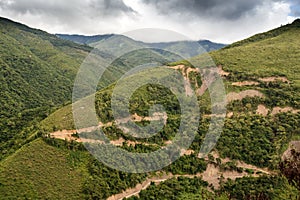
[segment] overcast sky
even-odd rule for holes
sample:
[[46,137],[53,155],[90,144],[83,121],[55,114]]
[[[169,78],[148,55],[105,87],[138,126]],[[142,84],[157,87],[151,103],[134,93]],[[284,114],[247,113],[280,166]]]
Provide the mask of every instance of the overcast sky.
[[113,33],[121,33],[142,28],[156,28],[172,30],[185,35],[194,40],[203,39],[208,39],[216,42],[229,43],[243,39],[260,32],[266,31],[291,22],[298,17],[300,17],[300,0],[44,0],[0,0],[0,15],[26,24],[32,27],[41,29],[51,33],[83,34],[87,35]]

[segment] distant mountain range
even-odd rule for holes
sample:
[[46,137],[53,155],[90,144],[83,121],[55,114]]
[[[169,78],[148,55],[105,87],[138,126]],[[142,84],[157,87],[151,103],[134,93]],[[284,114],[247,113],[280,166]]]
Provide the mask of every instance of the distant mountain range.
[[[147,43],[139,41],[137,41],[123,35],[112,34],[98,35],[91,36],[77,35],[60,34],[56,34],[59,38],[77,43],[91,46],[95,46],[100,42],[104,40],[106,40],[113,37],[119,37],[128,40],[136,45],[160,49],[167,49],[171,50],[176,48],[176,50],[184,48],[184,50],[189,49],[190,49],[190,53],[192,50],[194,56],[199,55],[200,52],[201,54],[201,50],[199,50],[199,46],[203,48],[208,52],[216,50],[218,50],[228,45],[225,44],[215,43],[208,40],[190,41],[181,41],[167,42],[151,43]],[[194,46],[198,43],[200,45]]]

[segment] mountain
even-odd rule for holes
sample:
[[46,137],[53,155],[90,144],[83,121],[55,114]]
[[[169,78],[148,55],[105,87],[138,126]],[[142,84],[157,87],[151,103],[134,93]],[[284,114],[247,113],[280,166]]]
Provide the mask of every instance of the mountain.
[[[97,42],[113,37],[123,37],[125,36],[112,34],[102,35],[89,36],[79,35],[57,34],[55,34],[59,37],[66,40],[75,42],[80,44],[84,44],[92,46],[96,46]],[[146,43],[138,41],[132,40],[132,42],[136,42],[135,43],[140,45],[154,48],[165,49],[171,50],[175,48],[177,49],[177,51],[181,48],[185,48],[181,51],[184,52],[187,48],[188,47],[192,45],[192,46],[194,53],[195,51],[194,55],[197,55],[201,53],[201,51],[197,49],[200,47],[194,47],[193,46],[195,46],[195,42],[184,41],[178,42],[172,42],[150,43]],[[208,40],[201,40],[196,42],[208,52],[220,49],[226,46],[225,44],[215,43]],[[197,48],[196,50],[194,49]]]
[[30,133],[32,125],[36,125],[35,118],[44,118],[52,109],[70,101],[73,82],[80,65],[82,61],[91,49],[90,47],[76,44],[56,37],[43,31],[30,28],[22,24],[14,22],[8,19],[0,18],[0,63],[1,67],[0,72],[1,88],[0,101],[0,151],[4,155],[14,148],[12,146],[19,146]]
[[233,44],[226,47],[222,51],[214,52],[211,55],[217,63],[223,65],[225,71],[233,72],[234,76],[236,76],[231,78],[238,78],[241,80],[246,80],[251,76],[261,77],[276,76],[281,76],[285,77],[298,87],[300,84],[300,72],[299,63],[297,59],[299,52],[299,48],[300,42],[297,36],[298,33],[299,35],[300,21],[299,19],[292,23],[270,31],[256,35],[245,40]]
[[90,36],[76,35],[60,34],[56,34],[59,38],[70,41],[72,41],[79,44],[85,44],[89,45],[89,44],[93,43],[110,38],[111,37],[115,35],[113,34],[98,35]]
[[[284,176],[280,173],[281,167],[285,167],[281,161],[283,154],[289,155],[289,143],[300,138],[300,97],[299,70],[300,42],[298,37],[300,33],[299,20],[295,22],[231,45],[220,50],[209,53],[219,68],[227,93],[227,115],[221,136],[213,152],[203,159],[197,156],[210,124],[211,115],[209,94],[200,80],[196,76],[198,72],[184,61],[165,65],[182,72],[190,86],[197,91],[200,113],[199,126],[193,143],[187,152],[174,151],[173,154],[184,154],[181,158],[158,172],[133,174],[113,170],[96,160],[84,147],[85,137],[97,138],[97,132],[85,130],[81,133],[74,132],[74,123],[71,104],[56,110],[38,124],[27,131],[35,136],[18,150],[0,162],[0,198],[15,199],[21,198],[28,199],[120,199],[124,198],[135,199],[298,199],[300,186],[296,176]],[[179,99],[163,86],[155,84],[145,85],[132,94],[129,107],[135,121],[139,126],[146,126],[157,118],[149,115],[148,110],[155,104],[163,105],[168,117],[165,127],[157,134],[150,138],[139,139],[121,130],[113,120],[111,100],[116,83],[112,83],[116,77],[109,77],[96,94],[96,113],[102,123],[102,129],[113,144],[124,150],[134,153],[148,153],[170,144],[179,128],[181,118]],[[115,62],[108,68],[116,68],[108,73],[112,76],[115,69],[122,68],[118,76],[133,68],[132,64],[148,62],[153,59],[161,58],[160,63],[168,62],[153,51],[142,52],[134,52],[130,55],[114,60],[115,54],[120,55],[127,48],[140,48],[141,44],[122,36],[111,39],[107,37],[108,43],[95,51]],[[73,44],[78,48],[88,48],[69,42],[66,46],[60,46],[60,52],[74,52]],[[7,50],[12,57],[17,48],[1,48],[2,52]],[[128,88],[135,77],[130,75],[125,78]],[[123,43],[124,47],[111,50],[108,46]],[[147,73],[140,70],[140,78],[146,77]],[[26,40],[27,48],[35,45]],[[158,76],[164,76],[154,71],[147,71]],[[201,60],[203,54],[192,59]],[[6,85],[11,86],[11,81],[5,80]],[[294,170],[286,168],[284,174]],[[20,33],[11,38],[18,38]],[[87,51],[79,50],[84,55]],[[178,58],[169,56],[170,60]],[[47,40],[47,36],[39,42]],[[130,196],[138,193],[140,196]],[[16,92],[22,88],[15,88]],[[8,95],[13,92],[7,90]],[[129,160],[122,160],[125,164]],[[185,96],[184,91],[180,95]],[[148,162],[152,165],[156,162]],[[12,81],[16,78],[11,76]]]

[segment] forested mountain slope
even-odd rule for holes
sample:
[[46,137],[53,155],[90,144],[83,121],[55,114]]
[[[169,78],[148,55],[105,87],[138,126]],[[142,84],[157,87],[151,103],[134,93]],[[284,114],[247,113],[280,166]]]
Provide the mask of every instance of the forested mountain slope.
[[[219,51],[212,52],[211,56],[219,67],[219,74],[222,75],[227,93],[227,115],[222,134],[213,152],[204,159],[198,157],[199,150],[208,128],[211,116],[209,96],[208,91],[201,87],[203,81],[196,78],[199,72],[185,62],[180,61],[164,67],[178,70],[185,76],[197,93],[201,113],[200,124],[193,143],[187,152],[173,152],[182,154],[181,158],[169,166],[156,173],[134,174],[125,173],[110,169],[92,157],[81,143],[85,141],[77,136],[93,135],[93,129],[83,131],[79,135],[74,128],[74,124],[72,116],[72,106],[68,105],[58,110],[41,122],[38,132],[39,138],[22,147],[19,151],[0,162],[0,194],[8,198],[32,198],[49,199],[66,198],[70,195],[75,199],[113,199],[118,196],[133,199],[268,199],[299,199],[299,186],[288,175],[288,179],[281,174],[280,169],[281,156],[288,147],[289,142],[300,138],[299,72],[300,42],[298,36],[300,32],[299,21],[293,23],[275,30],[255,36],[251,39],[239,42]],[[156,120],[155,116],[148,116],[150,106],[157,103],[166,106],[167,117],[165,127],[156,135],[147,139],[137,139],[119,129],[113,119],[110,105],[112,92],[115,84],[111,84],[108,88],[102,89],[96,93],[96,108],[102,129],[113,145],[131,152],[148,153],[170,144],[178,127],[180,119],[180,112],[178,99],[168,90],[161,86],[149,84],[140,88],[133,95],[130,101],[130,111],[135,122],[142,127]],[[116,61],[116,66],[123,62],[122,58]],[[138,58],[129,56],[132,62]],[[201,55],[195,58],[201,60]],[[133,196],[140,193],[139,197]],[[55,182],[54,186],[50,185]]]
[[[80,45],[60,39],[55,36],[40,30],[32,29],[24,25],[0,17],[0,78],[1,82],[0,89],[0,152],[9,151],[10,147],[14,145],[15,141],[10,144],[3,145],[18,134],[22,132],[24,127],[30,127],[29,124],[33,125],[36,118],[43,118],[55,107],[70,101],[73,81],[81,63],[91,49],[90,47]],[[20,137],[24,140],[29,133],[25,130]]]

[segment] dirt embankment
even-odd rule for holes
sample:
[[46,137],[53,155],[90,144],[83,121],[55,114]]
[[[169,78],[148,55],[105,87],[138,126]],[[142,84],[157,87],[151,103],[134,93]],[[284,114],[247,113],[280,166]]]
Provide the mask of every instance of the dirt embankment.
[[273,116],[278,114],[281,113],[285,113],[290,112],[294,114],[296,114],[300,112],[300,110],[297,110],[291,107],[285,107],[283,108],[279,107],[275,107],[271,110],[266,107],[266,106],[261,104],[261,105],[258,106],[256,113],[263,116],[267,116],[269,114]]
[[189,77],[190,73],[193,72],[200,73],[200,70],[197,68],[186,67],[185,65],[177,65],[179,66],[175,66],[169,67],[169,68],[177,70],[180,70],[184,78],[185,86],[186,96],[192,96],[193,94],[193,90],[191,86],[191,83]]
[[281,160],[286,160],[290,158],[292,156],[291,151],[293,149],[297,151],[295,152],[300,152],[300,141],[291,141],[288,148],[283,154],[281,158],[283,159]]
[[229,75],[230,73],[224,71],[221,65],[217,66],[219,67],[213,67],[202,69],[187,67],[183,65],[177,65],[179,66],[175,66],[169,67],[169,68],[177,70],[180,70],[184,78],[185,82],[185,88],[186,94],[187,96],[191,96],[193,93],[193,91],[191,87],[191,83],[189,79],[189,76],[191,72],[193,72],[198,73],[201,77],[202,75],[202,80],[203,82],[201,86],[200,87],[196,81],[195,87],[196,85],[196,93],[198,96],[202,96],[206,91],[208,89],[208,85],[210,85],[213,81],[214,83],[215,78],[214,74],[216,74],[216,73],[223,77],[225,77]]
[[286,83],[290,83],[290,81],[285,77],[266,77],[264,78],[260,78],[257,80],[264,82],[266,82],[267,83],[280,81]]
[[[263,82],[267,83],[280,81],[281,82],[290,84],[289,83],[291,82],[285,77],[266,77],[264,78],[260,78],[257,80]],[[243,81],[241,82],[236,82],[232,83],[233,86],[237,86],[241,87],[242,86],[248,86],[259,85],[260,83],[256,81]]]
[[264,98],[264,94],[263,94],[260,92],[256,90],[246,90],[238,93],[234,92],[232,92],[228,94],[227,95],[227,101],[229,102],[237,100],[241,100],[247,97],[255,97]]
[[[49,134],[52,138],[60,139],[65,140],[71,141],[72,140],[77,142],[86,143],[104,143],[103,141],[79,137],[79,138],[75,136],[76,133],[80,134],[81,133],[90,133],[94,131],[103,127],[108,127],[113,125],[113,123],[111,122],[104,124],[100,122],[98,126],[90,127],[77,130],[63,130],[54,132]],[[168,117],[167,118],[167,113],[159,113],[157,112],[152,114],[154,115],[150,117],[142,117],[135,114],[130,117],[122,119],[119,119],[117,123],[126,123],[131,120],[135,122],[140,122],[144,120],[147,121],[153,121],[164,120],[164,123],[166,126]],[[141,144],[141,142],[130,141],[126,141],[122,138],[119,139],[114,141],[110,141],[111,144],[117,146],[122,146],[125,141],[128,145],[132,145],[134,146],[138,144]],[[148,145],[150,144],[146,144],[144,145]]]
[[299,111],[300,113],[300,110],[295,110],[294,108],[290,107],[280,108],[282,107],[274,107],[272,112],[271,115],[275,115],[280,113],[291,112],[294,114],[298,113]]
[[259,85],[259,82],[251,81],[244,81],[242,82],[236,82],[232,83],[233,86],[237,86],[241,87],[244,86],[248,86]]
[[270,110],[267,108],[265,107],[267,106],[265,106],[261,104],[262,105],[258,105],[258,107],[256,113],[263,116],[267,116]]

